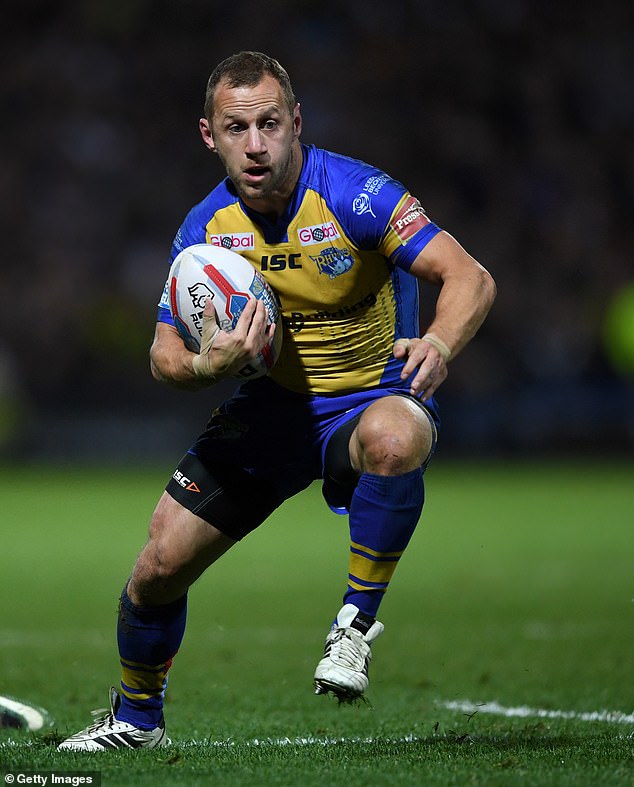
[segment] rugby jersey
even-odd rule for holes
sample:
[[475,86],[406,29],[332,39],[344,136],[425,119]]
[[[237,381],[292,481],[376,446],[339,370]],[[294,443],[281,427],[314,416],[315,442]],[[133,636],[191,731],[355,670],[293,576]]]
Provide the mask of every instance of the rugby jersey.
[[[282,387],[304,394],[339,394],[356,390],[399,384],[402,363],[392,357],[392,345],[398,338],[418,336],[418,288],[416,278],[407,272],[419,252],[441,229],[428,219],[419,202],[403,185],[369,164],[311,146],[302,145],[303,165],[300,176],[284,215],[273,221],[244,205],[228,177],[189,212],[177,233],[171,250],[170,263],[187,246],[204,242],[230,248],[244,256],[265,277],[279,298],[282,314],[283,341],[281,354],[270,375]],[[167,287],[159,304],[158,320],[172,324]]]

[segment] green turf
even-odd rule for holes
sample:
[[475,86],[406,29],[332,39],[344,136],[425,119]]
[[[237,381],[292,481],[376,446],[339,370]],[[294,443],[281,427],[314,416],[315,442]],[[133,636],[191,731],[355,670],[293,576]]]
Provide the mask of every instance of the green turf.
[[[174,746],[168,750],[83,755],[55,752],[56,741],[90,722],[89,709],[106,705],[108,686],[118,680],[114,635],[116,599],[139,548],[166,471],[96,471],[72,467],[54,472],[40,468],[0,469],[2,536],[0,588],[0,691],[47,708],[56,720],[52,730],[37,734],[0,730],[0,771],[98,770],[104,785],[207,784],[260,785],[634,785],[634,724],[583,720],[581,713],[609,710],[631,715],[634,710],[634,533],[634,466],[630,464],[509,464],[488,466],[435,464],[427,473],[428,502],[422,520],[380,611],[387,630],[375,646],[368,705],[340,708],[333,700],[312,696],[311,679],[328,624],[339,604],[347,568],[346,520],[327,511],[317,485],[288,503],[266,525],[221,560],[191,591],[188,631],[171,674],[166,715]],[[571,712],[572,718],[525,717],[447,709],[452,700]]]

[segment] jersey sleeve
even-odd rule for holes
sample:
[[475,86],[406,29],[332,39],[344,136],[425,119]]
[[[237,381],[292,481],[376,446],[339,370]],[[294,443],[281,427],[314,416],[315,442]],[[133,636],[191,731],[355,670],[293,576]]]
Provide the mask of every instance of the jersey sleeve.
[[405,270],[409,268],[421,250],[440,230],[427,216],[419,201],[407,191],[404,185],[380,170],[362,162],[335,156],[335,165],[331,171],[329,189],[330,194],[336,194],[336,213],[348,236],[360,249],[380,251],[394,264]]
[[440,232],[440,228],[428,218],[418,199],[406,191],[392,213],[379,249],[396,265],[404,270],[408,270],[420,252],[434,236]]

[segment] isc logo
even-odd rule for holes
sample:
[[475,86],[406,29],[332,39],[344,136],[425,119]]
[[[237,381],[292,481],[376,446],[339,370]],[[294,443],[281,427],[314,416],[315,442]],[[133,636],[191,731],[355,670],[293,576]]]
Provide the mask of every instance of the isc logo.
[[183,475],[183,473],[178,470],[176,470],[173,475],[173,479],[181,486],[188,491],[191,491],[200,493],[200,490],[194,481],[187,477]]
[[287,255],[283,254],[277,254],[269,256],[264,254],[261,258],[261,271],[281,271],[287,269],[302,269],[301,261],[301,253],[292,253]]

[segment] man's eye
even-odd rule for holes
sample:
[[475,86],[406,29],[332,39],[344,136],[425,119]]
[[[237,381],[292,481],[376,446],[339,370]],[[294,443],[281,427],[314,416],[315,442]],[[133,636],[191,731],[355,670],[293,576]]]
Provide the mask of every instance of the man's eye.
[[274,120],[268,120],[263,123],[263,124],[262,128],[266,130],[271,130],[276,128],[278,123]]

